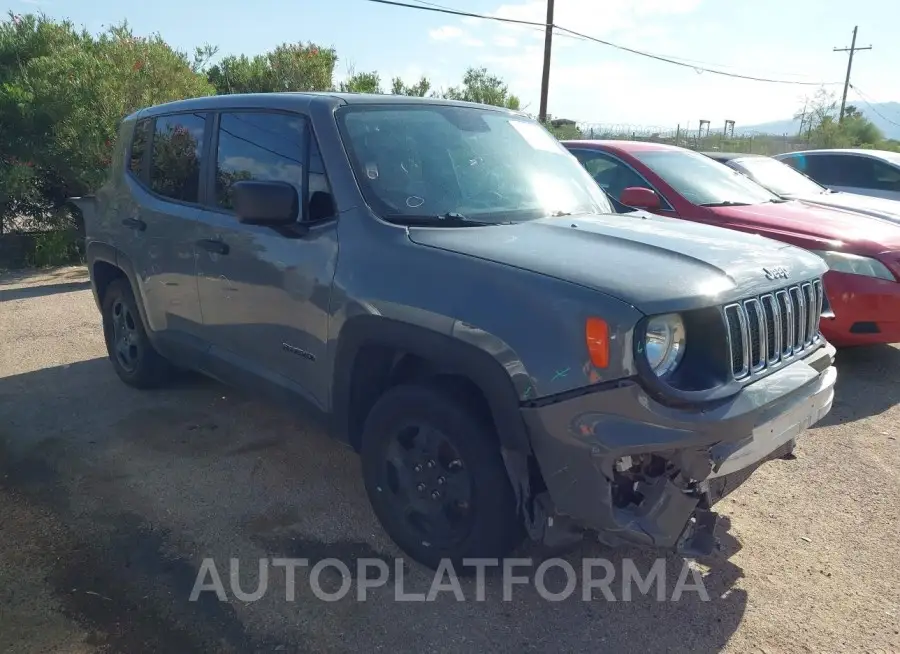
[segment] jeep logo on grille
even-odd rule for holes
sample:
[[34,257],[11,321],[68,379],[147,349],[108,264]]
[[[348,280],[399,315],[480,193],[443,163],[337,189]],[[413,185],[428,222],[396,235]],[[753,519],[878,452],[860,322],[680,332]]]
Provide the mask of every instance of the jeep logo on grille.
[[781,266],[778,266],[770,268],[763,268],[766,278],[770,280],[783,279],[787,279],[789,276],[789,272],[788,268]]

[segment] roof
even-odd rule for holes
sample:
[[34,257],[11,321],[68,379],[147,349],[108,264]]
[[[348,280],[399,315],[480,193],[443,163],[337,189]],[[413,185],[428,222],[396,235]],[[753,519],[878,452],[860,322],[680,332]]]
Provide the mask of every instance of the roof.
[[652,142],[620,140],[564,140],[562,145],[569,146],[580,147],[590,149],[594,148],[598,149],[605,148],[617,149],[623,151],[631,152],[642,151],[663,151],[667,150],[678,151],[685,150],[686,148],[665,144]]
[[889,161],[895,164],[900,162],[900,156],[897,152],[857,148],[833,148],[831,149],[813,149],[789,152],[776,156],[781,157],[792,155],[825,154],[849,154],[867,156]]
[[364,94],[325,92],[285,92],[278,93],[223,94],[179,100],[145,108],[135,113],[143,115],[155,115],[174,112],[210,110],[241,107],[300,109],[315,105],[324,105],[331,108],[348,105],[381,105],[386,104],[459,106],[506,113],[514,115],[522,115],[521,113],[501,107],[461,101],[387,94]]
[[764,155],[746,153],[722,152],[711,151],[700,153],[720,162],[731,161],[736,159],[751,158],[764,158]]

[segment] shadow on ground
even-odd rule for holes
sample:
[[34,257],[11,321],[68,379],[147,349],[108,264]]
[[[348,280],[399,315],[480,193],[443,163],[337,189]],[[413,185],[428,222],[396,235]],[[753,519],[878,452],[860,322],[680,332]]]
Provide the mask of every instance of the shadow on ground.
[[900,386],[897,382],[900,377],[900,349],[890,345],[878,345],[843,349],[838,351],[835,364],[838,370],[838,377],[835,392],[835,401],[831,411],[818,425],[825,426],[843,424],[881,414],[900,403]]
[[3,271],[0,275],[0,287],[14,284],[25,283],[34,284],[46,280],[59,281],[84,280],[87,276],[87,270],[84,266],[74,265],[61,267],[43,268],[29,268]]
[[59,293],[71,292],[90,288],[90,282],[85,268],[77,266],[59,268],[15,270],[1,272],[0,277],[0,302],[10,300],[18,300],[42,297]]
[[64,282],[18,288],[6,289],[0,288],[0,301],[17,300],[41,297],[57,294],[89,289],[90,285],[90,281],[73,281],[69,282]]
[[[462,580],[463,603],[446,589],[433,602],[395,602],[396,561],[368,527],[350,523],[351,536],[342,542],[297,531],[291,520],[249,522],[231,508],[233,478],[224,477],[198,520],[214,520],[216,529],[233,531],[235,523],[243,524],[246,562],[261,550],[274,557],[341,560],[354,572],[359,558],[378,558],[392,567],[387,585],[373,590],[364,605],[356,602],[356,587],[337,603],[326,605],[308,592],[288,610],[271,612],[263,604],[235,607],[227,567],[219,569],[230,603],[221,603],[209,592],[196,603],[187,600],[199,571],[198,559],[178,553],[210,551],[212,543],[185,544],[185,536],[149,520],[138,505],[131,505],[120,477],[127,476],[128,459],[120,462],[123,469],[97,469],[123,449],[133,458],[143,450],[156,469],[141,472],[171,480],[174,472],[157,450],[167,446],[175,457],[194,459],[208,487],[220,469],[208,463],[226,457],[254,467],[261,453],[276,461],[296,453],[271,436],[292,428],[290,420],[277,421],[257,437],[261,443],[236,443],[218,431],[211,438],[203,433],[206,418],[198,410],[226,393],[218,383],[188,378],[172,389],[143,393],[122,386],[105,359],[100,358],[0,379],[0,497],[21,497],[53,515],[67,533],[62,552],[48,542],[43,561],[53,569],[46,578],[63,608],[108,652],[160,651],[164,652],[357,651],[400,633],[405,639],[386,646],[397,651],[552,651],[719,652],[738,628],[748,604],[747,592],[734,586],[743,572],[727,559],[740,545],[727,535],[724,554],[700,562],[710,570],[703,580],[707,598],[688,585],[678,601],[670,601],[687,564],[678,556],[664,555],[659,565],[656,553],[627,549],[612,551],[588,542],[563,556],[576,573],[577,586],[565,600],[547,601],[532,582],[511,588],[512,601],[504,601],[504,581],[489,569],[481,602],[473,579]],[[364,493],[343,493],[324,509],[321,504],[303,505],[312,488],[328,494],[334,483],[327,470],[311,473],[306,465],[306,478],[281,478],[283,486],[304,485],[290,511],[320,513],[312,518],[322,525],[368,508]],[[607,559],[615,576],[608,587],[614,600],[596,587],[584,602],[583,566],[595,559]],[[404,563],[409,593],[427,593],[434,575],[419,566]],[[320,632],[311,637],[308,624],[333,612],[345,617],[324,643]],[[569,579],[565,569],[556,564],[547,570],[544,585],[548,594],[563,592]],[[515,569],[535,581],[536,567],[548,553],[528,544],[516,556],[531,559],[532,565]],[[250,398],[231,415],[215,415],[216,424],[269,411]],[[662,564],[662,577],[644,593],[626,578],[627,569],[644,578]],[[343,448],[320,437],[298,433],[299,449]],[[174,434],[172,415],[188,416],[199,426],[188,435]],[[279,636],[249,626],[242,616],[266,610],[265,620]],[[322,582],[332,593],[341,580],[333,567],[323,573]],[[594,568],[591,579],[604,577],[603,568]],[[185,442],[202,438],[202,448]],[[190,480],[173,480],[190,488]],[[271,592],[286,593],[282,584]],[[245,578],[242,588],[254,588]]]

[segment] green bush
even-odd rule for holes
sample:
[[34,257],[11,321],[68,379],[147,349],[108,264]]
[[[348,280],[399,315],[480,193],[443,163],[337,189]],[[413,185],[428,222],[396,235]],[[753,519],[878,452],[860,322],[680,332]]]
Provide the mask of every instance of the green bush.
[[[112,27],[97,38],[65,21],[56,21],[37,15],[11,16],[0,24],[0,201],[0,224],[10,217],[26,215],[34,218],[36,228],[59,227],[51,222],[60,218],[67,197],[91,193],[101,182],[108,166],[118,125],[122,117],[144,106],[186,97],[211,94],[215,91],[204,75],[194,70],[187,56],[170,48],[158,34],[147,38],[135,37],[126,24]],[[73,225],[63,216],[64,227]]]
[[36,234],[34,250],[28,257],[28,264],[32,267],[42,267],[57,266],[75,263],[83,259],[78,240],[71,231],[55,231]]

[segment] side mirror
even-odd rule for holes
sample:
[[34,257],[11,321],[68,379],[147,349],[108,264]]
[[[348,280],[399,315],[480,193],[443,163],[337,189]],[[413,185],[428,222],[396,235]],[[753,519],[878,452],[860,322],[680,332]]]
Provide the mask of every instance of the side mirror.
[[642,187],[628,187],[623,190],[619,199],[621,203],[627,206],[648,211],[653,211],[658,210],[661,206],[660,198],[653,190]]
[[282,226],[297,222],[299,206],[299,198],[296,188],[290,183],[279,181],[267,181],[245,180],[232,184],[232,200],[234,209],[239,221],[248,224],[271,226]]

